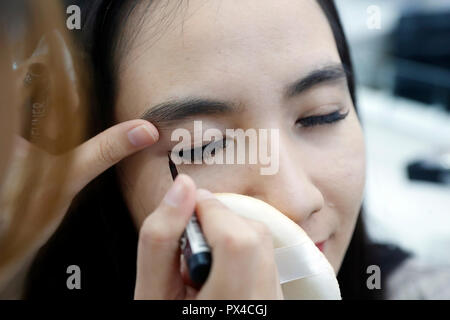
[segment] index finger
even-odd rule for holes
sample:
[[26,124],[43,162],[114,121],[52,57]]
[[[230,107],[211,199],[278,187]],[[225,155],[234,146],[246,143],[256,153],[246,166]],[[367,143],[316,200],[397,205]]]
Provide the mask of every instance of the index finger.
[[76,148],[66,156],[73,157],[70,171],[68,176],[74,193],[78,193],[81,189],[98,175],[124,158],[157,142],[159,138],[159,134],[155,126],[146,120],[139,119],[123,122],[118,124],[105,130]]
[[249,225],[244,219],[232,211],[221,202],[209,191],[202,189],[197,189],[197,197],[196,212],[201,224],[204,233],[208,243],[213,248],[217,248],[220,242],[222,244],[232,242],[237,238],[241,239],[247,237],[245,230],[249,230]]

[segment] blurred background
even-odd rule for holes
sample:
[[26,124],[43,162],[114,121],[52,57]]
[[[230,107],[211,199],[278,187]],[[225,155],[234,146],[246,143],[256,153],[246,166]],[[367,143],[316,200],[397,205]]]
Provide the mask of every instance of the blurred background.
[[432,0],[336,0],[351,49],[356,74],[358,106],[366,138],[368,167],[365,195],[365,212],[370,236],[375,240],[396,244],[431,263],[450,264],[450,1]]

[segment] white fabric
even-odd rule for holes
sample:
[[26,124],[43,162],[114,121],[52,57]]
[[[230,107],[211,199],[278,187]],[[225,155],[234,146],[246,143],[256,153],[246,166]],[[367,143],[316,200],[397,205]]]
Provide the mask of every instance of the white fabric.
[[280,284],[315,275],[327,270],[323,267],[327,265],[323,261],[325,258],[312,242],[308,241],[303,243],[274,249],[275,261],[277,265],[280,282]]

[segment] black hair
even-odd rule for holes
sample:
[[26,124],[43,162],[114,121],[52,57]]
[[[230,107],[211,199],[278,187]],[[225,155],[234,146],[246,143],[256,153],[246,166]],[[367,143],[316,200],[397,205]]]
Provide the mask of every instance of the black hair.
[[[49,241],[40,251],[31,269],[27,284],[26,297],[31,298],[54,297],[117,297],[129,299],[133,297],[136,274],[137,229],[134,225],[120,190],[115,168],[111,168],[94,180],[77,196],[63,222]],[[88,14],[82,18],[85,23],[79,36],[89,54],[94,80],[93,96],[96,102],[92,107],[90,123],[90,137],[113,125],[113,109],[116,91],[116,53],[127,46],[120,43],[119,35],[126,21],[142,3],[136,0],[120,1],[109,0],[103,1],[84,1],[78,0],[78,4],[84,6],[82,12]],[[379,252],[385,252],[369,241],[364,224],[364,215],[361,208],[352,237],[338,275],[342,295],[344,299],[383,299],[383,290],[368,290],[366,283],[367,276],[366,267],[372,264],[381,264]],[[348,88],[356,109],[355,83],[349,49],[334,1],[317,0],[328,20],[334,35],[341,60],[348,73]],[[82,273],[82,290],[68,290],[66,286],[67,275],[66,268],[73,264],[80,266]],[[153,1],[148,0],[145,5],[149,8]]]

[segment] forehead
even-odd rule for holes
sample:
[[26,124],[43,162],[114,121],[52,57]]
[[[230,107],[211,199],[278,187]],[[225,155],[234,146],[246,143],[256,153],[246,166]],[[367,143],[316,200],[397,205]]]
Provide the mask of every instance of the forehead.
[[[158,1],[146,11],[141,29],[122,58],[119,85],[118,106],[127,103],[127,109],[117,108],[116,115],[123,119],[138,117],[145,106],[158,103],[168,99],[188,95],[227,99],[266,95],[270,85],[272,95],[277,92],[281,95],[282,86],[293,81],[309,71],[323,64],[340,61],[331,29],[325,15],[315,0],[294,1],[290,0],[191,0],[180,5],[171,4],[165,7]],[[130,31],[126,31],[124,36],[131,36]],[[130,98],[134,102],[132,106],[128,105]]]

